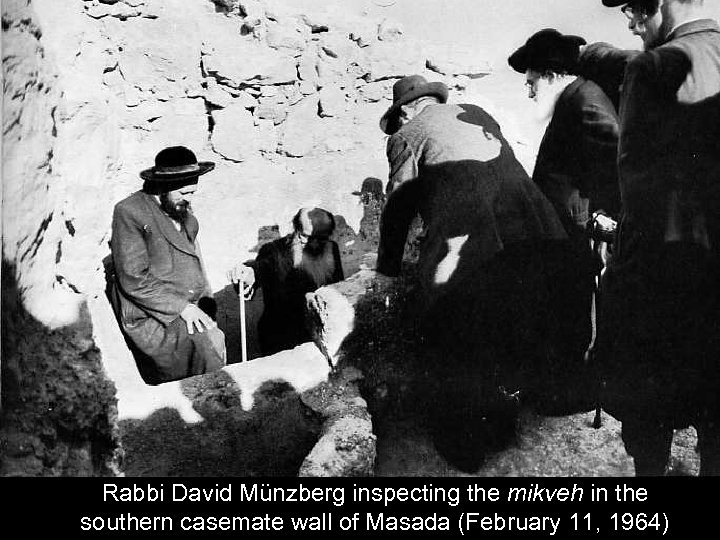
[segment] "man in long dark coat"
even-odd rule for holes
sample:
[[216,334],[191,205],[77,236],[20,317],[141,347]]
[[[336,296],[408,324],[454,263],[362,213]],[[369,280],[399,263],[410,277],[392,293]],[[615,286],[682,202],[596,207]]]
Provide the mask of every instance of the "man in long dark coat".
[[477,466],[491,434],[483,426],[493,423],[493,403],[499,403],[498,386],[512,387],[510,379],[525,367],[531,369],[549,354],[546,339],[553,312],[548,308],[550,267],[546,254],[563,250],[568,238],[553,208],[517,161],[497,122],[479,106],[447,104],[448,90],[443,83],[429,83],[420,76],[409,76],[395,83],[393,104],[381,120],[381,129],[391,135],[386,146],[390,169],[387,202],[381,218],[381,234],[377,268],[382,275],[398,276],[410,223],[419,212],[425,228],[417,267],[423,300],[422,312],[423,342],[433,360],[430,367],[442,385],[440,398],[432,403],[437,415],[434,434],[435,444],[451,462],[469,471]]
[[258,332],[261,351],[264,357],[312,340],[306,320],[306,294],[326,285],[342,281],[344,277],[339,248],[336,242],[330,239],[335,227],[335,218],[329,211],[318,208],[301,208],[294,217],[292,233],[262,246],[255,260],[247,266],[242,264],[231,271],[230,279],[237,283],[242,276],[245,299],[250,298],[258,287],[263,289],[263,312],[258,323]]
[[645,51],[630,60],[624,78],[620,110],[619,176],[623,209],[616,250],[604,280],[605,302],[601,347],[607,382],[603,407],[622,421],[622,433],[627,451],[634,458],[637,475],[662,475],[668,462],[674,429],[694,425],[698,432],[702,474],[720,474],[720,331],[718,282],[720,253],[720,154],[716,135],[720,89],[720,26],[704,16],[701,0],[647,0],[627,3],[614,0],[602,0],[606,6],[621,6],[630,20],[630,29],[643,39]]
[[509,57],[508,62],[514,70],[525,75],[530,97],[537,103],[540,116],[550,119],[539,148],[532,178],[555,208],[575,249],[574,269],[576,273],[566,290],[576,301],[567,301],[568,308],[557,329],[561,350],[559,362],[548,374],[547,390],[556,393],[545,398],[562,408],[565,394],[572,392],[578,397],[588,396],[592,379],[589,367],[582,360],[591,342],[592,332],[591,314],[595,279],[603,262],[592,250],[588,233],[589,225],[601,215],[617,217],[620,203],[616,161],[619,131],[617,113],[611,101],[597,84],[577,75],[579,51],[585,40],[579,36],[564,35],[553,29],[544,29],[536,33]]
[[124,335],[134,355],[142,376],[148,384],[157,384],[205,373],[222,367],[225,363],[225,349],[224,336],[211,317],[214,303],[196,241],[199,225],[190,208],[190,201],[196,189],[199,177],[215,168],[212,162],[198,162],[194,154],[186,147],[169,147],[156,155],[155,166],[140,173],[145,182],[142,189],[116,204],[113,215],[111,247],[115,278],[111,281],[110,298]]

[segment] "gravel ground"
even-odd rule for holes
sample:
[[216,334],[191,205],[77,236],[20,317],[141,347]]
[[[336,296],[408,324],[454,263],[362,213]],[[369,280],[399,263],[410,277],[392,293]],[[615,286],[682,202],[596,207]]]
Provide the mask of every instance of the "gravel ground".
[[[488,477],[570,477],[574,476],[587,477],[625,477],[635,475],[632,460],[626,453],[620,437],[620,423],[604,412],[602,426],[599,430],[592,427],[594,412],[561,417],[543,417],[527,410],[521,412],[516,443],[502,451],[489,456],[479,470],[472,474],[464,473],[452,467],[438,454],[424,428],[413,417],[383,419],[377,427],[378,439],[376,470],[377,476],[420,476],[443,477],[465,476]],[[694,448],[697,441],[694,429],[676,431],[668,475],[698,475],[699,460]]]

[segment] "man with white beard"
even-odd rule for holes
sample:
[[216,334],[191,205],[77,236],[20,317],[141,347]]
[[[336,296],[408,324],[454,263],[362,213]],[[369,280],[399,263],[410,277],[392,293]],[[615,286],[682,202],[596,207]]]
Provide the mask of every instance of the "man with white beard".
[[[549,122],[540,145],[532,178],[555,208],[574,247],[574,282],[568,290],[567,309],[558,331],[566,336],[559,364],[552,368],[548,396],[551,407],[584,407],[581,403],[571,403],[570,390],[584,387],[582,359],[591,341],[592,333],[591,308],[595,277],[602,262],[593,254],[587,228],[604,234],[599,238],[605,240],[610,237],[614,223],[611,218],[619,211],[619,195],[616,168],[618,121],[614,106],[598,85],[577,75],[580,46],[586,42],[579,36],[565,35],[553,29],[543,29],[533,35],[509,57],[508,62],[513,69],[525,75],[530,98],[536,102],[540,118]],[[585,387],[579,394],[592,395]],[[589,398],[584,405],[591,405]]]

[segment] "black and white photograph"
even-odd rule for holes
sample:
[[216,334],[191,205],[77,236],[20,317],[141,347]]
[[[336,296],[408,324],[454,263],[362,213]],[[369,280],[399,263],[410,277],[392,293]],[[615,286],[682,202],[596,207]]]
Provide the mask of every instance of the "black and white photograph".
[[168,478],[246,478],[490,477],[563,478],[695,477],[720,475],[720,1],[708,0],[2,0],[2,337],[0,395],[0,477],[144,478]]

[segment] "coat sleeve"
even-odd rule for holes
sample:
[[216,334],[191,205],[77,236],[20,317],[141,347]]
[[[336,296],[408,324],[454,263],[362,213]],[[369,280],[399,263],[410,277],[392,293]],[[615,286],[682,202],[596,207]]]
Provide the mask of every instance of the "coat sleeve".
[[654,51],[640,55],[627,68],[620,113],[622,128],[618,157],[621,182],[620,186],[623,205],[629,217],[637,217],[645,221],[654,221],[664,218],[667,202],[663,195],[667,190],[668,168],[677,152],[674,148],[677,129],[677,118],[671,116],[677,105],[677,89],[684,79],[689,68],[687,59],[673,51],[664,51],[660,54]]
[[607,97],[596,87],[594,92],[585,98],[580,108],[580,121],[579,146],[582,153],[582,161],[588,168],[583,172],[584,176],[581,182],[581,197],[590,198],[593,205],[601,204],[610,207],[601,208],[608,212],[615,212],[619,203],[617,171],[617,157],[619,133],[619,127],[618,118],[614,108]]
[[409,227],[418,210],[418,167],[416,157],[404,137],[397,133],[388,140],[387,153],[390,171],[388,187],[388,197],[381,218],[377,269],[380,273],[390,276],[397,276],[400,272],[404,249]]
[[581,76],[596,83],[605,93],[617,109],[619,105],[620,96],[627,66],[641,52],[630,50],[623,50],[607,43],[599,42],[587,45],[580,55],[578,71]]
[[113,216],[111,243],[116,276],[122,291],[127,298],[144,311],[166,325],[174,321],[188,304],[187,298],[180,294],[171,284],[157,278],[150,270],[150,262],[142,224],[132,216],[131,212],[122,207],[116,207]]

